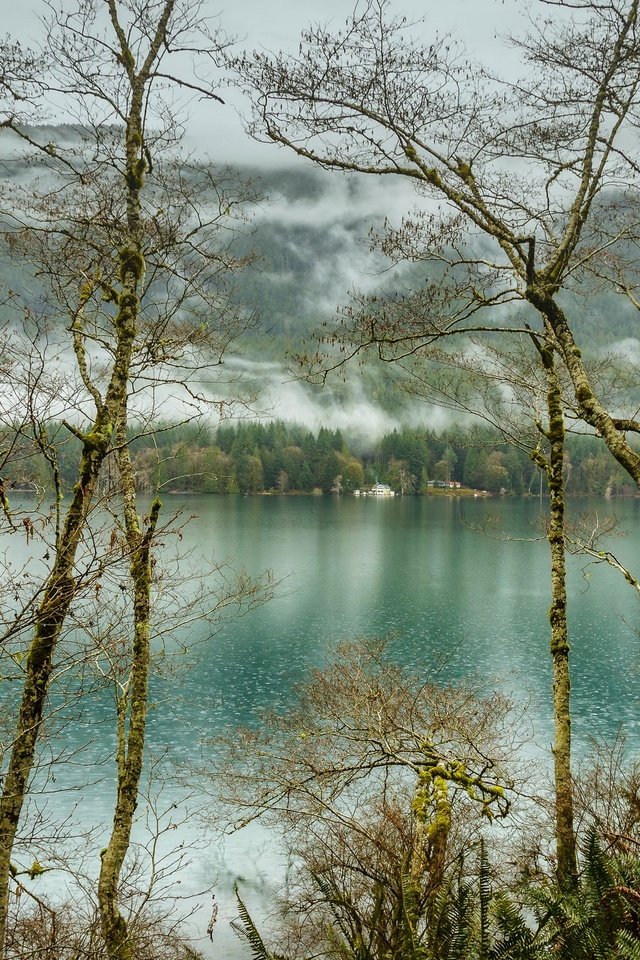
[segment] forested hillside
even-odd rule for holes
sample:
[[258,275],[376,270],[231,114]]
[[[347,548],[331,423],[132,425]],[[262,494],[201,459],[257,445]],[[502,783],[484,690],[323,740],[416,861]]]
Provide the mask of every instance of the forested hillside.
[[[300,164],[270,169],[242,168],[219,171],[221,182],[242,184],[247,196],[242,227],[237,227],[234,250],[252,259],[235,279],[232,297],[238,307],[257,316],[257,329],[243,339],[243,354],[253,359],[283,360],[288,351],[299,351],[303,342],[332,321],[337,309],[349,302],[350,293],[378,291],[391,297],[421,288],[438,276],[438,267],[424,262],[393,264],[371,246],[384,221],[397,226],[407,205],[407,197],[383,184],[371,183],[362,175],[338,175]],[[594,354],[612,346],[617,350],[640,351],[636,310],[612,294],[608,295],[595,285],[587,294],[582,286],[580,296],[570,294],[579,333],[587,336]],[[34,311],[46,308],[42,284],[26,267],[18,268],[6,248],[0,259],[0,286],[19,295]],[[46,176],[46,164],[41,160],[27,168],[3,164],[4,173],[19,182],[34,176]],[[74,130],[70,127],[39,127],[53,143],[73,140]],[[197,165],[190,175],[197,176]]]
[[[320,388],[296,378],[294,355],[313,348],[317,338],[330,330],[337,314],[354,293],[377,293],[393,299],[426,286],[438,274],[438,267],[425,262],[392,264],[373,246],[372,237],[382,228],[385,210],[390,223],[403,207],[403,199],[361,176],[335,176],[316,168],[299,164],[291,168],[226,170],[222,179],[247,193],[243,221],[238,225],[233,242],[236,254],[247,259],[229,291],[234,308],[253,319],[240,344],[241,353],[227,358],[226,364],[259,394],[260,422],[210,428],[168,427],[166,414],[154,443],[141,438],[134,443],[138,487],[150,490],[158,480],[164,488],[218,493],[331,490],[349,491],[380,480],[405,493],[425,492],[429,480],[455,480],[475,489],[522,494],[539,488],[539,473],[526,449],[505,445],[498,433],[472,427],[469,419],[416,400],[396,387],[394,368],[371,357]],[[587,343],[592,359],[610,362],[640,354],[636,312],[632,305],[594,287],[589,294],[566,292],[581,340]],[[567,492],[577,494],[627,493],[630,489],[623,473],[589,437],[572,436],[568,445]],[[43,283],[25,261],[12,257],[10,238],[0,259],[0,284],[9,295],[5,303],[22,302],[35,317],[48,309]],[[28,457],[14,465],[8,483],[44,482],[45,466]],[[77,451],[74,438],[61,429],[59,446],[62,478],[70,485]],[[46,175],[46,161],[38,161],[35,170],[12,166],[7,173],[17,181]],[[77,134],[72,127],[44,128],[52,143],[73,141]],[[196,167],[187,176],[198,177]],[[513,308],[522,316],[525,307]]]

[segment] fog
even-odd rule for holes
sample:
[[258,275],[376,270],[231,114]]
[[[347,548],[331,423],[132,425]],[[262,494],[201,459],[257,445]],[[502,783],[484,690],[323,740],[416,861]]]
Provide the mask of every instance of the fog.
[[[368,293],[399,278],[400,272],[370,248],[370,229],[379,229],[386,217],[396,225],[417,201],[412,185],[402,178],[349,177],[320,171],[308,163],[295,162],[288,152],[273,145],[258,145],[246,135],[241,114],[248,115],[248,106],[233,89],[224,90],[225,104],[191,102],[184,107],[187,144],[199,156],[210,155],[215,162],[241,164],[250,176],[278,174],[263,191],[268,195],[255,214],[256,237],[265,232],[267,249],[260,264],[262,284],[274,292],[295,286],[295,307],[282,309],[287,332],[309,333],[315,325],[330,320],[354,291]],[[197,415],[216,421],[210,410],[230,401],[236,391],[258,394],[251,406],[226,406],[224,413],[282,419],[316,430],[323,426],[338,428],[364,440],[374,439],[405,423],[441,429],[451,422],[452,414],[436,406],[416,401],[399,402],[392,414],[371,399],[372,381],[350,372],[346,382],[319,389],[291,377],[283,361],[254,362],[238,355],[226,359],[220,382],[202,370],[191,376],[189,391],[163,381],[165,372],[158,368],[158,384],[136,383],[131,415],[179,420]],[[340,28],[352,8],[338,0],[301,5],[287,0],[269,11],[252,0],[220,12],[220,25],[238,38],[238,48],[296,49],[300,30],[313,19]],[[484,55],[507,48],[498,35],[515,18],[517,3],[507,10],[494,0],[479,5],[468,0],[455,0],[445,9],[434,3],[392,3],[393,11],[417,20],[415,33],[426,39],[451,30],[457,41]],[[42,8],[35,0],[11,12],[6,27],[25,42],[37,35],[34,13]],[[86,408],[74,392],[67,402],[51,401],[50,412],[59,409],[71,419],[82,419]],[[74,360],[58,347],[52,368],[63,378],[71,375]],[[288,271],[268,256],[274,239],[282,241],[277,253],[295,258],[295,270]],[[315,186],[306,194],[294,194],[294,180],[307,175]],[[70,132],[48,127],[46,137],[62,142]],[[265,328],[284,322],[264,315]],[[249,309],[261,304],[247,303]]]
[[[301,165],[290,162],[279,167],[273,172],[279,172],[283,182],[283,189],[273,191],[261,205],[257,218],[266,217],[272,222],[289,225],[302,224],[318,227],[331,227],[337,223],[367,219],[383,221],[385,217],[399,220],[416,199],[413,185],[405,178],[379,178],[335,172],[328,172],[305,163]],[[287,189],[287,171],[293,176],[304,176],[313,187],[312,195],[292,197]],[[260,178],[260,172],[251,167],[247,170]]]
[[612,342],[604,352],[604,356],[608,355],[625,360],[630,364],[634,366],[640,366],[640,340],[634,337],[628,337]]
[[292,379],[283,365],[273,363],[257,364],[235,357],[228,365],[244,373],[245,381],[255,387],[258,394],[252,413],[260,420],[278,420],[303,426],[315,433],[322,427],[342,431],[356,446],[374,442],[395,429],[406,427],[430,429],[439,432],[467,418],[462,414],[458,415],[429,401],[411,400],[399,405],[397,412],[392,413],[377,405],[368,397],[365,384],[356,374],[341,382],[338,390],[329,383],[321,387],[315,387],[301,380]]
[[315,386],[292,376],[283,364],[271,361],[260,362],[233,355],[225,360],[218,380],[209,379],[197,381],[198,400],[194,399],[195,380],[190,381],[192,392],[188,394],[173,383],[163,383],[161,371],[153,388],[137,391],[131,403],[132,418],[174,422],[195,417],[202,419],[213,429],[223,420],[231,422],[250,419],[266,422],[276,420],[305,427],[315,433],[323,427],[342,431],[353,443],[355,448],[364,447],[396,429],[406,426],[442,430],[461,419],[443,408],[428,402],[407,401],[391,413],[372,400],[367,391],[367,380],[355,373],[335,385]]

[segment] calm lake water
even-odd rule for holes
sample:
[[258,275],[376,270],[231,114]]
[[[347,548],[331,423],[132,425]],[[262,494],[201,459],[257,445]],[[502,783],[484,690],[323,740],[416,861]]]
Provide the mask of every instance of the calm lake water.
[[[446,679],[471,675],[504,679],[511,690],[526,692],[532,700],[532,717],[542,739],[550,735],[548,636],[547,610],[550,598],[548,550],[540,531],[538,501],[425,498],[370,499],[336,498],[209,498],[189,499],[188,510],[199,515],[184,540],[205,556],[234,557],[254,575],[269,567],[282,582],[275,600],[217,634],[203,650],[200,666],[182,681],[184,729],[160,715],[153,719],[162,739],[192,744],[195,736],[227,723],[252,723],[260,708],[287,703],[292,682],[304,676],[310,665],[320,665],[334,642],[357,635],[375,636],[393,634],[397,658],[427,675],[440,667]],[[585,558],[569,558],[574,718],[576,739],[613,734],[621,723],[632,741],[640,743],[640,669],[637,596],[620,575],[603,565],[587,566]],[[608,546],[633,570],[640,571],[640,499],[611,502],[576,502],[574,515],[617,516],[627,536],[608,540]]]
[[[185,510],[198,516],[186,529],[183,545],[197,557],[233,558],[255,575],[269,567],[282,582],[275,600],[210,637],[208,628],[198,627],[197,666],[178,680],[155,680],[153,694],[158,705],[149,717],[149,744],[156,754],[166,747],[177,760],[206,760],[206,740],[224,726],[256,722],[263,707],[287,707],[293,682],[303,679],[310,666],[321,664],[334,642],[357,635],[393,635],[393,649],[400,660],[426,676],[440,668],[445,679],[474,675],[506,687],[528,706],[538,750],[546,750],[551,740],[550,675],[548,648],[549,563],[545,540],[540,540],[540,504],[536,501],[427,498],[363,499],[344,498],[204,497],[184,500]],[[640,746],[640,641],[636,634],[638,611],[635,593],[618,574],[602,565],[585,569],[585,558],[569,559],[572,651],[574,731],[578,753],[592,736],[613,736],[622,727],[633,747]],[[278,872],[274,851],[264,836],[257,831],[198,855],[184,887],[216,882],[222,911],[211,956],[232,958],[245,956],[227,925],[235,913],[230,888],[235,877],[244,876],[249,899]],[[616,514],[628,536],[610,541],[610,548],[635,571],[640,573],[640,500],[576,502],[573,513]],[[85,792],[77,814],[87,822],[110,817],[113,778]],[[65,736],[96,740],[95,750],[103,750],[114,736],[100,709]],[[188,840],[199,832],[195,822],[183,828]],[[178,508],[178,498],[170,498],[166,510]]]

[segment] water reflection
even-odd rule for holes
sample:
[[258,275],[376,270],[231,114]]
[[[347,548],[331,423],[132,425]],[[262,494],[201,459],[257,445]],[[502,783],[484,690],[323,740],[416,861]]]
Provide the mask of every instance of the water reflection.
[[[269,567],[282,582],[277,599],[217,633],[202,625],[193,640],[194,665],[177,675],[153,678],[148,737],[153,752],[207,763],[208,739],[223,727],[258,722],[260,710],[269,707],[286,709],[293,684],[324,660],[333,642],[356,635],[394,635],[393,648],[399,658],[426,677],[440,671],[445,680],[472,675],[506,687],[528,708],[537,743],[544,748],[551,740],[550,675],[548,648],[549,561],[545,541],[540,539],[539,506],[535,501],[456,501],[444,499],[233,498],[201,497],[184,501],[185,510],[198,516],[186,529],[183,543],[197,569],[200,559],[232,557],[255,575]],[[634,747],[640,745],[637,604],[634,592],[612,570],[599,567],[588,580],[583,576],[584,560],[569,559],[570,624],[572,643],[574,729],[578,752],[592,735],[613,735],[621,724]],[[248,902],[282,869],[272,847],[259,832],[234,839],[197,860],[190,874],[194,890],[217,876],[224,889],[220,919],[234,910],[229,895],[232,877],[245,876]],[[90,765],[114,753],[113,704],[106,694],[78,712],[64,732],[66,747],[85,747],[82,763]],[[615,511],[631,533],[614,547],[623,562],[640,572],[640,538],[634,528],[640,504],[633,500],[595,505],[600,513]],[[84,789],[77,815],[86,822],[110,817],[114,779],[111,766],[100,766],[101,783]],[[217,932],[218,955],[241,956],[222,921]],[[67,789],[87,780],[87,766],[75,766],[62,775]],[[67,799],[57,793],[50,797],[54,807]],[[479,532],[493,516],[496,520],[485,533]],[[583,513],[586,503],[580,502],[574,509]]]

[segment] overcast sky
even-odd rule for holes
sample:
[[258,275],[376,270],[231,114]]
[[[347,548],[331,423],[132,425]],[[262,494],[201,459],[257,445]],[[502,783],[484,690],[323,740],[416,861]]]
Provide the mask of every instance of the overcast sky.
[[[270,0],[237,0],[225,4],[212,0],[205,0],[205,11],[212,16],[219,15],[221,25],[226,32],[238,38],[240,48],[287,49],[296,50],[301,30],[311,22],[340,26],[353,10],[353,0]],[[464,43],[469,53],[503,66],[514,58],[502,36],[510,30],[517,30],[518,22],[523,15],[523,4],[518,0],[393,0],[393,10],[414,19],[423,18],[425,22],[414,28],[428,39],[434,32],[450,33]],[[205,109],[191,107],[194,120],[190,135],[205,139],[207,150],[217,162],[252,162],[256,164],[280,165],[289,159],[280,148],[249,142],[237,113],[242,106],[235,93],[225,95],[226,107],[207,104]],[[43,0],[3,1],[3,30],[26,45],[42,34],[38,18],[47,12]]]
[[[206,0],[205,9],[213,16],[219,15],[223,27],[231,33],[247,40],[246,46],[261,46],[271,49],[294,47],[301,30],[310,22],[316,22],[340,25],[353,10],[354,4],[351,0],[273,0],[269,3],[259,0],[234,0],[225,4],[212,0]],[[409,14],[412,19],[421,18],[437,29],[452,32],[474,46],[488,43],[501,28],[515,23],[524,6],[517,0],[394,0],[393,7],[399,14]],[[46,12],[44,0],[25,0],[13,3],[9,0],[3,0],[2,30],[26,41],[38,33],[38,21],[40,14]]]

